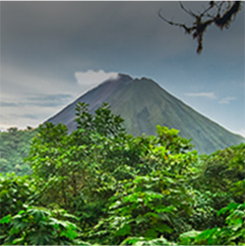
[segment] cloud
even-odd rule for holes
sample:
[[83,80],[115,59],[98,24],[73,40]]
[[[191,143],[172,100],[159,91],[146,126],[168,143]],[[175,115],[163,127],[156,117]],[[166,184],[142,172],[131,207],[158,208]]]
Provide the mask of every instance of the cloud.
[[34,120],[39,119],[39,116],[34,114],[33,114],[26,114],[22,115],[23,118],[32,119],[36,119]]
[[199,93],[185,93],[185,96],[194,97],[202,97],[210,99],[215,99],[217,98],[214,92],[201,92]]
[[45,74],[47,72],[43,71],[41,75],[37,74],[30,69],[21,67],[21,66],[16,67],[15,65],[7,64],[1,64],[1,97],[15,99],[21,95],[30,94],[48,94],[54,91],[56,94],[66,92],[72,93],[75,97],[77,93],[77,88],[72,87],[70,82],[63,78],[55,77],[51,77]]
[[224,97],[226,98],[222,98],[219,102],[221,104],[230,104],[230,102],[236,100],[236,98],[234,97]]
[[39,94],[41,95],[33,95],[26,98],[28,100],[22,104],[29,104],[42,107],[51,107],[60,106],[66,104],[70,100],[74,97],[73,96],[69,94],[55,94],[43,95]]
[[18,127],[23,127],[27,125],[30,125],[35,127],[55,113],[60,110],[78,96],[82,92],[80,86],[76,83],[75,79],[71,80],[64,78],[49,77],[44,71],[41,75],[34,73],[31,69],[27,69],[6,64],[1,64],[1,92],[0,90],[1,97],[0,104],[1,108],[0,117],[0,125],[18,125]]
[[3,107],[16,107],[19,105],[17,103],[9,102],[0,102],[0,106]]
[[17,102],[11,101],[4,101],[0,102],[0,106],[3,107],[16,107],[29,106],[50,107],[54,107],[64,105],[74,98],[71,94],[48,94],[50,95],[44,94],[32,94],[31,96],[23,97]]
[[96,85],[105,81],[109,79],[115,79],[118,77],[118,73],[114,72],[110,72],[106,73],[105,71],[101,70],[97,71],[89,70],[85,72],[75,72],[75,76],[79,85]]

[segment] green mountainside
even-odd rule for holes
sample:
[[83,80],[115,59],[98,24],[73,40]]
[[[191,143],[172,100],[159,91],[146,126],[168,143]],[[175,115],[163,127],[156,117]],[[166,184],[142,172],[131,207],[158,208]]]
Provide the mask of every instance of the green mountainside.
[[8,131],[4,132],[0,132],[0,173],[9,173],[13,172],[19,175],[26,175],[31,173],[31,167],[24,162],[24,158],[28,156],[30,150],[31,144],[33,137],[37,135],[37,130],[27,126],[27,129],[23,130],[18,129],[14,127],[8,129]]
[[219,149],[221,149],[244,142],[244,138],[228,131],[216,123],[203,116],[181,101],[170,94],[162,88],[155,82],[147,78],[133,79],[129,76],[120,74],[118,79],[106,81],[80,97],[57,114],[48,120],[56,124],[63,123],[67,125],[70,132],[76,128],[76,124],[74,120],[75,111],[75,107],[78,102],[85,102],[89,104],[90,112],[93,112],[104,102],[110,103],[113,114],[120,114],[125,121],[124,124],[128,133],[136,136],[144,133],[148,135],[156,135],[156,125],[163,125],[172,128],[178,129],[180,136],[188,139],[192,139],[192,142],[200,153],[211,153]]

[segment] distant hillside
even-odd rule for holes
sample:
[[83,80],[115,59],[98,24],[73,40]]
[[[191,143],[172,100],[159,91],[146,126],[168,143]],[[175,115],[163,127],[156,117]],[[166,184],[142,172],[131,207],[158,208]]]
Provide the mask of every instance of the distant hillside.
[[24,162],[24,158],[28,156],[30,150],[31,144],[33,138],[37,133],[37,129],[28,128],[24,130],[19,130],[16,128],[11,128],[6,132],[0,132],[0,173],[9,173],[14,172],[19,175],[26,175],[32,173],[31,167]]
[[192,109],[181,101],[170,94],[155,82],[147,78],[133,79],[127,75],[120,74],[119,79],[110,80],[106,81],[88,92],[66,107],[57,114],[48,120],[56,124],[63,123],[67,125],[70,132],[74,130],[77,124],[74,121],[76,104],[80,101],[90,104],[90,111],[94,112],[104,101],[109,103],[114,114],[120,114],[125,120],[124,124],[129,134],[136,135],[140,135],[144,133],[151,135],[156,135],[156,124],[164,125],[170,128],[175,128],[180,130],[180,136],[188,139],[192,139],[192,142],[200,153],[210,153],[219,149],[223,149],[229,146],[236,145],[245,141],[241,136],[231,133],[216,123]]

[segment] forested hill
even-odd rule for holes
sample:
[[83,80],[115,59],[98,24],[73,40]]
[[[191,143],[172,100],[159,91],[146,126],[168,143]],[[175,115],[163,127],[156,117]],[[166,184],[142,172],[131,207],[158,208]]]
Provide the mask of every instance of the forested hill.
[[31,144],[33,138],[36,134],[38,130],[28,127],[24,130],[18,129],[14,127],[9,129],[6,131],[0,132],[0,173],[9,173],[14,172],[19,175],[26,175],[31,173],[31,167],[24,162],[24,158],[28,156],[30,150]]
[[[245,144],[230,147],[216,152],[210,155],[198,155],[197,150],[192,150],[190,141],[179,136],[177,130],[158,125],[156,137],[144,135],[137,137],[128,135],[123,126],[123,119],[118,115],[112,114],[109,106],[105,104],[98,108],[93,115],[89,113],[88,106],[84,103],[78,103],[76,110],[77,127],[70,135],[64,123],[56,125],[49,122],[39,126],[37,136],[33,140],[26,162],[32,169],[32,175],[20,176],[13,174],[0,175],[0,200],[1,204],[0,225],[0,245],[81,245],[85,246],[102,245],[245,245],[245,239],[244,166],[245,156]],[[8,133],[20,142],[26,134],[35,134],[32,130],[19,133],[15,128]]]
[[120,115],[124,118],[124,125],[128,133],[138,137],[143,133],[150,135],[156,135],[156,125],[166,126],[170,128],[178,129],[181,136],[188,139],[192,139],[192,142],[200,153],[205,153],[209,154],[217,150],[241,143],[245,141],[243,137],[232,133],[191,108],[159,86],[156,82],[148,78],[134,79],[127,75],[120,74],[118,78],[105,81],[95,88],[80,97],[48,120],[48,122],[52,122],[56,124],[61,123],[66,124],[71,133],[76,127],[75,116],[75,108],[78,102],[84,102],[89,104],[89,110],[92,114],[103,102],[107,102],[111,107],[112,113]]

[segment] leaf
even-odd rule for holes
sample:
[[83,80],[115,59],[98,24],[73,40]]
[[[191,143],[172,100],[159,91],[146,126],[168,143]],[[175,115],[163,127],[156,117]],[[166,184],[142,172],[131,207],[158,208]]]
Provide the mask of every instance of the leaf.
[[155,229],[151,228],[152,229],[147,229],[144,236],[148,238],[156,238],[158,234]]
[[4,217],[0,220],[0,224],[4,224],[4,223],[8,224],[11,220],[11,216],[9,213],[8,215]]
[[197,235],[196,239],[199,240],[207,240],[214,234],[221,229],[218,229],[220,228],[215,227],[214,228],[205,230],[199,234]]
[[168,213],[173,214],[173,212],[177,210],[176,207],[172,206],[174,205],[166,206],[162,205],[158,205],[155,209],[156,212],[161,213]]
[[121,245],[136,245],[136,243],[144,240],[146,238],[142,237],[129,237],[127,238],[123,241],[119,244]]
[[168,226],[165,224],[160,223],[162,224],[157,224],[156,228],[157,230],[158,231],[162,233],[165,233],[166,232],[170,234],[171,232],[172,234],[173,229]]
[[217,213],[218,217],[220,214],[223,214],[227,211],[231,210],[231,211],[237,208],[239,204],[235,203],[229,203],[228,206],[225,207],[219,210]]
[[63,230],[60,234],[60,236],[64,236],[68,238],[73,240],[74,239],[77,237],[77,232],[71,228],[67,228],[69,229]]
[[178,246],[176,245],[178,244],[169,242],[164,238],[160,238],[150,239],[150,240],[146,238],[142,237],[130,237],[128,238],[122,242],[119,246],[130,246],[128,245],[137,246]]
[[74,243],[75,241],[75,245],[87,246],[91,246],[91,244],[90,244],[87,242],[86,242],[79,240],[75,240]]
[[123,227],[122,227],[116,232],[116,236],[124,236],[130,234],[131,228],[130,224],[124,224]]
[[159,217],[160,216],[156,213],[152,212],[149,212],[144,215],[144,216],[148,217],[152,217],[158,219]]
[[41,245],[50,244],[51,239],[51,235],[46,231],[42,231],[44,230],[40,231],[37,231],[29,232],[27,237],[25,241],[29,242],[33,245]]
[[24,238],[18,238],[13,240],[13,244],[22,245],[23,241],[24,243]]
[[188,238],[189,238],[193,239],[201,233],[201,231],[192,230],[181,234],[179,237],[181,241],[186,240]]

